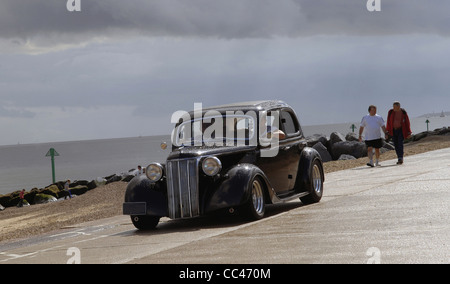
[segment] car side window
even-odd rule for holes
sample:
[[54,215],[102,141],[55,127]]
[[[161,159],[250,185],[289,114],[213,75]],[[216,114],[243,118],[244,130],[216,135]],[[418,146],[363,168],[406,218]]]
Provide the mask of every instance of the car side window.
[[286,132],[286,135],[294,134],[298,132],[299,131],[299,127],[297,123],[294,120],[291,113],[286,111],[282,111],[281,114],[281,123],[283,126],[284,131]]

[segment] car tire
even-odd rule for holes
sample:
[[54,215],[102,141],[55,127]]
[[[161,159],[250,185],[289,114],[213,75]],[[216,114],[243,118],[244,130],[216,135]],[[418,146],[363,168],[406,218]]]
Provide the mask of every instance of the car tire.
[[158,223],[159,223],[160,217],[158,216],[137,215],[132,215],[131,218],[133,224],[137,229],[142,230],[150,230],[155,229]]
[[258,220],[263,218],[265,213],[265,197],[264,190],[265,188],[264,183],[259,176],[255,176],[252,180],[249,186],[250,198],[244,206],[244,210],[247,217],[251,220]]
[[310,204],[319,202],[321,200],[323,193],[323,180],[322,165],[320,161],[321,160],[315,159],[312,163],[311,167],[311,171],[309,174],[309,180],[306,186],[307,186],[308,192],[310,193],[306,196],[300,198],[303,204]]

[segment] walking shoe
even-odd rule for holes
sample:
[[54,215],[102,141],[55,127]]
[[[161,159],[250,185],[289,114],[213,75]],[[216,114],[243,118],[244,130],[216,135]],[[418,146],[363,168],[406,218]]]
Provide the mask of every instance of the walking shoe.
[[370,163],[365,164],[370,167],[374,167],[374,166],[373,162],[368,162]]
[[399,165],[403,164],[403,160],[401,159],[399,159],[397,163],[397,165]]
[[377,161],[375,164],[376,167],[381,166],[381,164]]

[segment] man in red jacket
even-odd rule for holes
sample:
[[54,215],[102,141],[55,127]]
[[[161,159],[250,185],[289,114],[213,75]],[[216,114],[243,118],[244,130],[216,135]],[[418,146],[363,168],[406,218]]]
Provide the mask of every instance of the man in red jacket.
[[412,132],[410,128],[410,121],[406,110],[400,107],[400,103],[397,101],[393,103],[393,108],[388,113],[387,123],[386,128],[386,140],[388,137],[388,135],[392,137],[394,142],[395,148],[397,154],[398,160],[397,164],[403,164],[403,154],[404,156],[403,143],[405,138],[407,139],[411,137]]

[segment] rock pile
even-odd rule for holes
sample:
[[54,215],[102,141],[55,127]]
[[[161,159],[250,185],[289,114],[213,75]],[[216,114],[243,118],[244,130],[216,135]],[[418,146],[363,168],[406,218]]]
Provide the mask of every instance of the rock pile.
[[450,127],[441,127],[443,128],[439,128],[432,131],[427,131],[419,133],[413,136],[408,142],[411,141],[418,141],[424,138],[429,136],[440,135],[450,135]]
[[367,156],[367,148],[364,142],[359,142],[357,137],[355,133],[350,133],[345,136],[338,132],[334,132],[328,137],[322,134],[317,134],[310,136],[306,138],[308,146],[313,148],[318,151],[322,158],[323,162],[328,162],[333,160],[346,159],[354,159],[362,157]]
[[[367,148],[364,142],[359,142],[357,134],[353,133],[349,133],[345,136],[338,132],[334,132],[328,137],[322,134],[317,134],[307,137],[306,138],[308,146],[317,150],[322,158],[323,162],[327,162],[335,160],[342,160],[355,159],[367,156]],[[405,144],[414,141],[418,141],[428,136],[437,135],[450,135],[450,127],[443,127],[433,131],[423,132],[413,135],[409,140],[405,140]],[[383,146],[380,150],[381,153],[395,149],[393,144],[383,139]]]
[[[23,206],[46,203],[57,201],[58,199],[65,198],[70,194],[64,189],[65,181],[59,181],[44,188],[34,188],[27,192],[25,192]],[[134,176],[135,169],[132,169],[126,173],[116,174],[99,178],[90,181],[86,180],[81,180],[75,181],[68,186],[73,196],[81,195],[95,188],[100,185],[118,181],[129,182]],[[11,193],[4,195],[0,195],[0,211],[3,211],[6,207],[18,206],[20,199],[19,195],[20,189]]]

